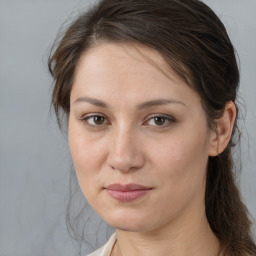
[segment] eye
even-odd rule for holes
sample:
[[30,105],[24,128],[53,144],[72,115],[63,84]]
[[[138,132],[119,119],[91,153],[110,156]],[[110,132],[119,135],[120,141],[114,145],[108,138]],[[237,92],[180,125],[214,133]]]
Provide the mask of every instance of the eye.
[[146,123],[149,125],[156,126],[162,127],[160,126],[167,126],[175,121],[172,117],[160,115],[159,115],[151,117]]
[[89,115],[91,116],[86,116],[83,118],[82,119],[83,123],[84,121],[86,125],[91,126],[98,127],[96,126],[101,126],[107,123],[107,121],[105,117],[101,115]]

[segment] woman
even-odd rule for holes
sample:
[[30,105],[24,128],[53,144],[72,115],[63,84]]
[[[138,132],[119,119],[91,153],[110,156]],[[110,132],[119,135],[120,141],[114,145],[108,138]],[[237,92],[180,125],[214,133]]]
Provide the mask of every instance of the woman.
[[238,112],[236,97],[239,80],[239,74],[233,47],[222,23],[209,7],[197,0],[103,0],[87,12],[80,15],[67,30],[49,60],[49,69],[55,80],[52,101],[61,126],[61,113],[67,116],[70,148],[79,183],[84,196],[99,215],[116,230],[106,245],[90,255],[128,256],[133,255],[256,255],[256,247],[250,234],[251,223],[247,215],[247,210],[242,202],[232,174],[232,160],[231,149],[238,134],[236,121]]

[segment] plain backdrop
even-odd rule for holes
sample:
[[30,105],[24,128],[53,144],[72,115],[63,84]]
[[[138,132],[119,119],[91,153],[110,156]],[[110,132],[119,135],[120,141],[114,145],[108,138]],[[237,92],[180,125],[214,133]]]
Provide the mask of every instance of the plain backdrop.
[[[50,112],[50,101],[52,80],[47,71],[47,55],[61,25],[88,6],[89,1],[59,0],[0,0],[0,256],[69,256],[78,254],[78,244],[74,242],[68,234],[65,222],[65,212],[68,196],[69,173],[72,166],[66,137],[58,129],[54,115]],[[240,87],[240,96],[244,99],[247,109],[243,130],[245,134],[242,139],[242,162],[243,168],[240,178],[240,185],[243,197],[252,215],[256,217],[256,93],[256,21],[255,17],[256,7],[256,0],[205,0],[213,9],[225,24],[232,41],[240,57],[241,80]],[[93,243],[97,247],[104,242],[109,235],[105,231],[104,225],[99,226],[99,221],[96,216],[90,224],[90,232],[99,229],[98,233],[106,233]],[[89,253],[93,248],[84,244],[83,253]]]

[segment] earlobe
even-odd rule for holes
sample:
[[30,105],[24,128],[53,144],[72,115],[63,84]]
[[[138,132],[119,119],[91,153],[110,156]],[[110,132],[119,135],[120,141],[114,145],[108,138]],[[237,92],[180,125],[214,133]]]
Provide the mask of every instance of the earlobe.
[[210,149],[209,150],[209,156],[215,156],[220,154],[224,151],[227,146],[229,142],[231,137],[234,124],[236,117],[236,108],[235,104],[231,101],[230,101],[226,103],[225,108],[223,115],[220,119],[216,120],[216,129],[212,132]]

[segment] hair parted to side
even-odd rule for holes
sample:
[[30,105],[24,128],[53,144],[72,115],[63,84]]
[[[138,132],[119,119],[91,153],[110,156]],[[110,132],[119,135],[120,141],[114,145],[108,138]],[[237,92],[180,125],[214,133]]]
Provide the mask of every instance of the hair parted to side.
[[[74,77],[74,72],[81,54],[94,46],[105,42],[120,43],[133,43],[143,45],[156,50],[160,53],[170,67],[190,86],[199,94],[208,119],[209,127],[214,129],[215,121],[221,117],[228,101],[236,102],[239,79],[239,73],[234,49],[223,24],[213,11],[206,5],[198,0],[101,0],[95,6],[79,16],[69,27],[49,58],[48,66],[55,82],[52,96],[52,100],[59,123],[61,127],[61,111],[68,117],[70,109],[70,94]],[[233,134],[228,146],[221,154],[215,157],[209,157],[205,197],[206,216],[213,231],[220,241],[224,255],[256,255],[256,247],[250,232],[251,225],[246,207],[242,201],[234,179],[231,149],[236,144],[234,140],[235,136],[238,131],[237,125],[235,121]]]

